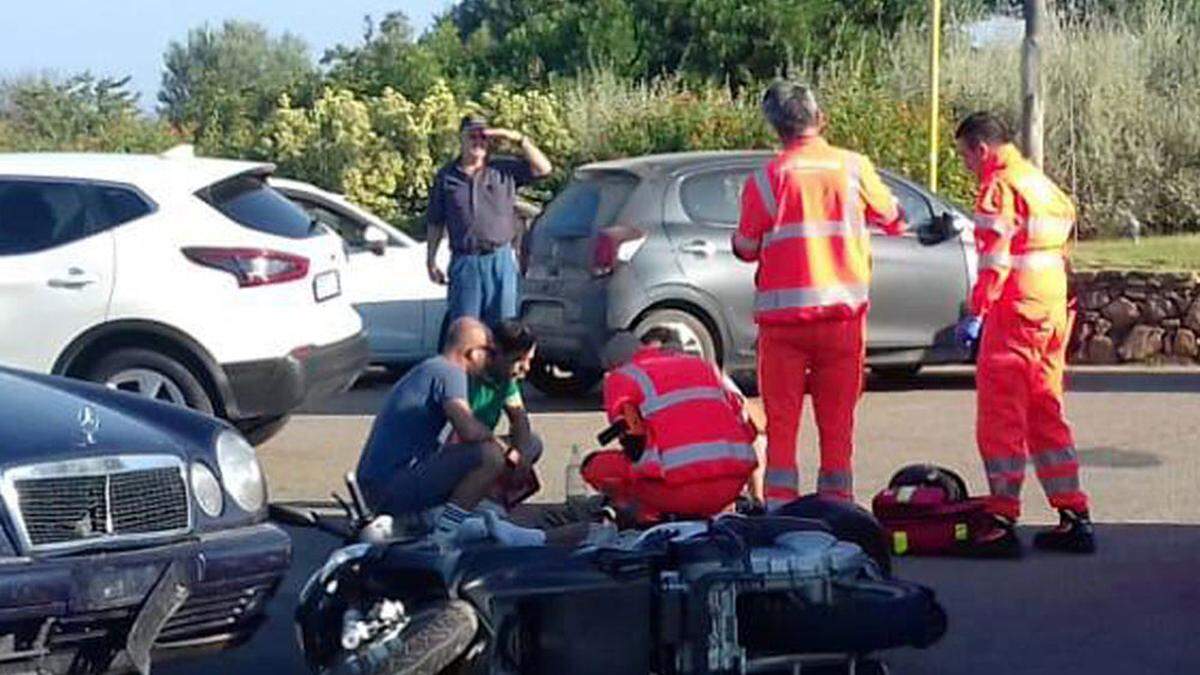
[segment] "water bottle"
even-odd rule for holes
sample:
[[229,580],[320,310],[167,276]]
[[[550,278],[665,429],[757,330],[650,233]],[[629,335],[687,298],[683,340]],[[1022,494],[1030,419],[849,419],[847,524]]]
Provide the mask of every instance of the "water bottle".
[[566,468],[565,483],[566,499],[568,503],[580,503],[588,498],[588,489],[581,473],[582,463],[582,455],[578,444],[573,444],[571,454]]

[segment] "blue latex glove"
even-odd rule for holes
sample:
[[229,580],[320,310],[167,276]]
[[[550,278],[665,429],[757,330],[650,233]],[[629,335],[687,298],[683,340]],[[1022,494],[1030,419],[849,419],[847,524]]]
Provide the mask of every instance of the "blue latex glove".
[[958,346],[965,351],[970,351],[979,340],[982,327],[982,321],[978,316],[969,315],[960,320],[955,329],[955,339]]

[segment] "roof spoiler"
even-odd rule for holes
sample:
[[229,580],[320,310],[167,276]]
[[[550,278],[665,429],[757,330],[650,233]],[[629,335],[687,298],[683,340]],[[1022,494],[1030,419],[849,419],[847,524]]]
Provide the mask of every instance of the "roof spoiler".
[[178,144],[163,152],[159,156],[165,159],[190,159],[196,157],[194,144],[184,144]]

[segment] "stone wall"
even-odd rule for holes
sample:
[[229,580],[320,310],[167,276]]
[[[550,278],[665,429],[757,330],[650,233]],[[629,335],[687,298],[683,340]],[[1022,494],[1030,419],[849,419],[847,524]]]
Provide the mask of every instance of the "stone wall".
[[1070,350],[1071,362],[1084,364],[1147,363],[1200,363],[1200,275],[1192,273],[1155,273],[1103,271],[1099,272],[1076,272],[1071,279],[1080,307]]

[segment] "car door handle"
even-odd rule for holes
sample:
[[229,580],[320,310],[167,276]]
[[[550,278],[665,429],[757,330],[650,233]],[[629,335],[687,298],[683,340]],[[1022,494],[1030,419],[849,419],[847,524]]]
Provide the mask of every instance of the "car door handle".
[[51,288],[74,289],[82,288],[99,282],[99,276],[86,272],[79,268],[73,267],[68,269],[66,277],[54,277],[49,279],[47,283]]
[[703,257],[712,257],[716,252],[716,246],[710,242],[702,240],[694,240],[685,243],[679,246],[679,250],[684,253],[696,255]]

